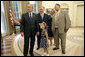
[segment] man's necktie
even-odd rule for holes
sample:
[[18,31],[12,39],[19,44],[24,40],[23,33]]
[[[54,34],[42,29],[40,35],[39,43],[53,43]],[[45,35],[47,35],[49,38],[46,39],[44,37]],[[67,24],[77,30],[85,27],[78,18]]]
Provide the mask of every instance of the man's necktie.
[[30,22],[32,22],[32,17],[30,12]]

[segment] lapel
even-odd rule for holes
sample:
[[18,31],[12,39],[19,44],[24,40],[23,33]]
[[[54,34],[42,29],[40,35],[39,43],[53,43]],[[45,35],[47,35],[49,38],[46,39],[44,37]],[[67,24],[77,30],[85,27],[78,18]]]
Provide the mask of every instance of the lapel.
[[26,21],[30,22],[28,21],[30,21],[29,18],[29,12],[27,12],[26,15]]
[[53,18],[55,18],[55,12],[53,15]]
[[61,18],[62,14],[62,12],[61,10],[58,16],[57,15],[57,20]]
[[43,21],[45,20],[45,14],[44,12]]
[[45,12],[42,20],[42,18],[39,12],[39,15],[40,21],[45,21],[46,20],[45,16]]
[[[26,18],[29,23],[30,21],[29,12],[26,13]],[[34,21],[33,17],[34,19],[34,13],[32,13],[32,22]]]
[[54,24],[55,18],[55,12],[52,17],[53,19],[52,18]]
[[34,22],[35,16],[34,12],[33,14],[32,12],[32,22]]
[[43,21],[41,16],[39,12],[39,15],[40,21]]

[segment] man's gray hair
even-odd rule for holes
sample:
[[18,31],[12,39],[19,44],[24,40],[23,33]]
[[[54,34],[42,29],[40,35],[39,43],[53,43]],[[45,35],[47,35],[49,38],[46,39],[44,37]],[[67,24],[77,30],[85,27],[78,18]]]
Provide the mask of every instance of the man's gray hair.
[[30,5],[33,9],[33,5],[31,4],[26,5],[29,6]]

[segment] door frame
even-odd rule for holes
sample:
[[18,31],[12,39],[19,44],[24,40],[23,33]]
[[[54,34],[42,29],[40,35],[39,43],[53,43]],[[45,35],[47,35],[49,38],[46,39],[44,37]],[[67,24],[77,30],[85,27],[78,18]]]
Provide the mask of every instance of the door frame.
[[[84,6],[84,4],[78,4],[77,7],[76,16],[76,20],[77,20],[77,16],[78,6]],[[77,21],[76,22],[76,27],[85,27],[83,26],[77,26]]]

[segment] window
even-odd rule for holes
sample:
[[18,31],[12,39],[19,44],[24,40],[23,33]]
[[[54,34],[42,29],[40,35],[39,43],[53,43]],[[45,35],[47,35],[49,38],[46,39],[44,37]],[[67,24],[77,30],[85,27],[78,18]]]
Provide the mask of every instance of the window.
[[[19,1],[13,1],[13,5],[14,15],[15,20],[18,21],[18,19],[21,19],[21,14],[20,10],[21,10],[19,5]],[[21,27],[17,26],[16,25],[16,29]]]

